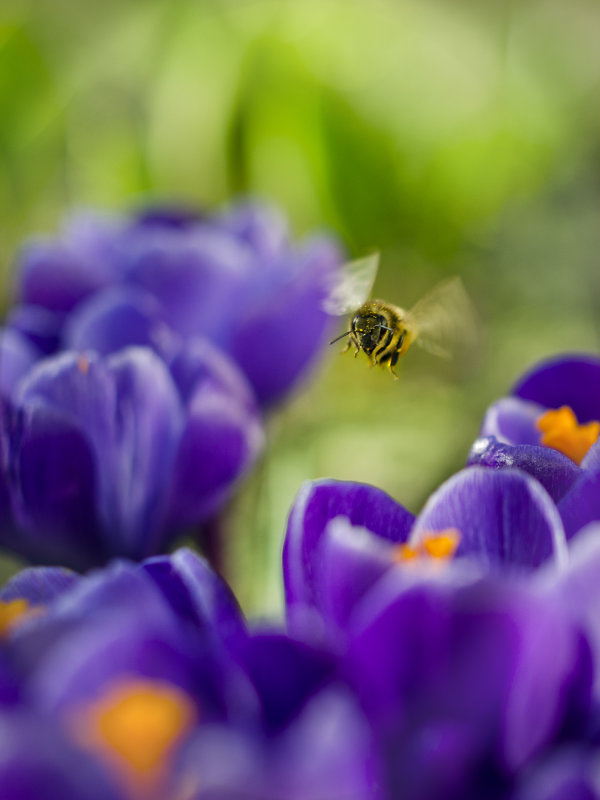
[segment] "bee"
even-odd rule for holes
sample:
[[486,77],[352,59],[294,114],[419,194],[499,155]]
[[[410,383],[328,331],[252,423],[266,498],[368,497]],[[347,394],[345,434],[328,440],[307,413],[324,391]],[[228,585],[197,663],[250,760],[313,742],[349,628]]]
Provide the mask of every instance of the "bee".
[[368,300],[378,269],[379,255],[374,254],[345,265],[342,279],[329,292],[323,308],[330,314],[339,315],[353,312],[349,330],[332,340],[330,345],[348,336],[348,343],[342,352],[346,352],[351,346],[355,346],[355,358],[361,350],[368,356],[371,366],[378,365],[388,369],[395,379],[399,378],[394,369],[398,361],[415,342],[434,355],[449,358],[458,344],[467,343],[472,336],[474,329],[474,316],[471,303],[458,276],[448,279],[436,286],[408,311],[385,301],[377,299]]

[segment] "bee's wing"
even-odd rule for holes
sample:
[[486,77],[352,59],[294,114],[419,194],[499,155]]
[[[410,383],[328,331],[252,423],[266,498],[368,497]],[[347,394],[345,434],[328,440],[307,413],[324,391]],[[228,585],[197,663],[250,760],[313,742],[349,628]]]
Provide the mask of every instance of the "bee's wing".
[[414,337],[417,343],[432,354],[446,358],[450,358],[457,347],[469,345],[475,340],[476,328],[476,316],[471,302],[459,277],[453,277],[442,282],[436,286],[418,302],[408,313],[407,320],[414,330]]
[[376,275],[379,262],[379,252],[347,263],[342,267],[342,276],[337,279],[334,285],[327,287],[328,293],[323,303],[323,307],[326,312],[333,315],[341,315],[353,312],[369,298]]

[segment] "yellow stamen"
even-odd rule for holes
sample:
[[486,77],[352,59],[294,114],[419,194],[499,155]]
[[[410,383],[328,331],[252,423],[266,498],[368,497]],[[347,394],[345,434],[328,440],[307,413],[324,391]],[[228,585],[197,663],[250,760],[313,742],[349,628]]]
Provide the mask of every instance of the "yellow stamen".
[[568,406],[562,406],[561,408],[548,411],[539,417],[536,423],[537,427],[542,433],[541,444],[555,449],[572,459],[575,463],[580,464],[590,448],[597,440],[600,434],[600,422],[594,421],[580,425],[572,409]]
[[23,621],[42,611],[42,608],[38,606],[31,606],[29,602],[23,598],[19,598],[11,601],[0,601],[0,637],[6,636],[18,626]]
[[197,715],[194,703],[184,691],[172,684],[150,679],[132,678],[120,680],[88,705],[81,707],[70,717],[70,727],[79,742],[102,756],[109,762],[125,784],[129,793],[136,798],[153,796],[167,771],[169,758],[175,746],[195,723]]
[[402,563],[419,559],[442,561],[450,560],[455,554],[459,544],[461,536],[460,531],[454,528],[449,528],[438,532],[432,531],[423,533],[419,542],[415,545],[400,544],[394,551],[395,560]]

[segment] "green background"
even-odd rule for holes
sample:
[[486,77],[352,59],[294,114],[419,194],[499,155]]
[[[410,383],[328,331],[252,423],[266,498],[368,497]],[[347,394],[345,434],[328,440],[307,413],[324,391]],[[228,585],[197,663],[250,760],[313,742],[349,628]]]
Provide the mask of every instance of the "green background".
[[351,257],[376,248],[383,254],[375,294],[407,307],[444,275],[460,274],[476,306],[480,323],[472,353],[450,364],[413,350],[402,363],[399,382],[332,348],[288,404],[269,418],[269,445],[260,466],[240,490],[225,522],[229,544],[227,572],[246,610],[261,614],[276,612],[281,604],[280,548],[289,505],[304,479],[327,476],[375,483],[415,512],[438,483],[463,464],[487,404],[507,392],[520,373],[540,358],[568,350],[598,350],[600,167],[600,4],[587,0],[524,0],[485,2],[462,0],[239,0],[76,3],[72,0],[3,1],[0,8],[0,272],[4,308],[11,302],[11,272],[20,241],[35,232],[55,232],[67,210],[88,207],[126,210],[150,199],[183,201],[216,209],[235,195],[254,194],[284,206],[297,236],[328,227],[339,235]]

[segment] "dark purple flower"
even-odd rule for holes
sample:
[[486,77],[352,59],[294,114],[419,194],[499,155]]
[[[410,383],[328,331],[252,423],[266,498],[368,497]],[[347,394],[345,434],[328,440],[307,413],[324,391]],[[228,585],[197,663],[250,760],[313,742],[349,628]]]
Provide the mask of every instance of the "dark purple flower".
[[[215,349],[197,346],[183,366],[176,360],[173,376],[160,358],[147,348],[126,348],[109,357],[71,352],[43,360],[20,381],[2,427],[6,481],[14,521],[2,533],[4,544],[33,560],[85,568],[118,554],[137,559],[164,550],[181,532],[213,515],[226,500],[236,480],[253,463],[262,442],[261,424],[244,381]],[[2,508],[2,488],[0,484],[0,513]]]
[[329,238],[314,238],[298,246],[291,243],[284,218],[275,210],[254,204],[241,205],[221,215],[199,216],[178,208],[148,209],[125,220],[86,216],[74,217],[58,239],[43,239],[28,245],[17,268],[18,295],[26,310],[15,310],[10,323],[48,352],[58,322],[59,347],[110,353],[129,345],[148,345],[169,359],[189,337],[203,336],[230,355],[244,371],[261,405],[273,404],[286,395],[310,365],[328,335],[329,319],[321,307],[328,288],[340,265],[340,251]]
[[468,463],[500,470],[508,467],[521,469],[537,479],[557,502],[568,539],[589,522],[600,519],[600,505],[598,488],[600,480],[600,443],[596,441],[600,430],[600,360],[593,356],[575,355],[556,358],[537,366],[523,377],[516,386],[511,397],[503,398],[491,406],[485,416],[480,436],[473,446]]

